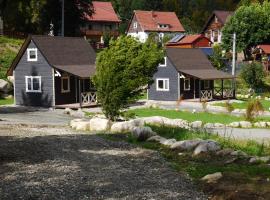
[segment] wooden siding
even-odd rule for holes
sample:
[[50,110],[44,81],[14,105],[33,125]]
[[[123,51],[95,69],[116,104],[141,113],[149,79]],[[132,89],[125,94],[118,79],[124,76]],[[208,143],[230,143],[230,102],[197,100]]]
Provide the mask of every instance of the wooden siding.
[[[17,105],[32,106],[49,107],[53,106],[53,72],[51,67],[43,56],[39,50],[37,51],[38,57],[38,61],[32,62],[27,61],[27,51],[25,51],[17,66],[15,70],[15,100]],[[26,90],[25,76],[41,76],[41,87],[42,93],[27,93]],[[27,48],[36,48],[35,43],[31,42]]]
[[[140,24],[137,20],[136,15],[134,15],[130,23],[129,28],[127,32],[128,33],[134,33],[143,32],[143,31]],[[137,23],[137,29],[134,29],[133,25],[136,21]]]
[[[179,96],[178,83],[179,78],[178,77],[178,73],[174,66],[173,66],[171,62],[167,57],[167,66],[165,67],[158,67],[158,71],[155,73],[153,78],[154,82],[149,88],[148,92],[148,96],[149,100],[169,101],[174,101],[178,100]],[[157,91],[156,88],[156,79],[158,79],[159,78],[168,78],[169,80],[169,91]]]

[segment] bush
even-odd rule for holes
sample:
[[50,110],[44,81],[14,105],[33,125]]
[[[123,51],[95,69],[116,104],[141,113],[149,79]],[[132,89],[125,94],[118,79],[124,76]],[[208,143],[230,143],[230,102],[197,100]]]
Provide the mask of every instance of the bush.
[[234,112],[234,106],[228,101],[225,102],[225,107],[228,112],[231,113],[233,110]]
[[245,82],[248,86],[256,91],[259,89],[263,88],[264,84],[263,79],[264,79],[266,75],[263,68],[262,64],[261,64],[257,62],[252,62],[252,63],[244,65],[241,72],[241,77]]
[[163,50],[154,43],[149,41],[143,44],[130,37],[122,36],[116,40],[111,40],[108,48],[107,48],[98,54],[96,63],[97,65],[96,73],[93,79],[97,91],[98,101],[101,105],[105,116],[111,120],[116,120],[120,114],[130,103],[134,103],[140,96],[145,87],[144,86],[152,83],[152,79],[153,75],[156,71],[158,64],[162,62],[164,55]]
[[257,99],[253,99],[255,100],[250,100],[248,103],[246,111],[246,120],[250,121],[254,121],[255,117],[256,117],[261,113],[259,112],[263,112],[264,110],[262,103]]

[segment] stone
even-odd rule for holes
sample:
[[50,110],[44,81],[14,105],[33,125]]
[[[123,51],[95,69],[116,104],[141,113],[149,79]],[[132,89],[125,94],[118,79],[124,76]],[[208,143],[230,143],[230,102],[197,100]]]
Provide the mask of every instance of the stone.
[[266,128],[267,127],[267,123],[265,122],[258,122],[254,123],[254,126],[258,128]]
[[203,126],[203,122],[201,121],[195,121],[191,123],[190,126],[191,128],[198,129],[202,127]]
[[203,141],[200,139],[196,139],[194,140],[187,140],[176,142],[170,147],[171,149],[175,150],[186,151],[190,151],[194,149],[198,144],[199,146],[200,141],[201,142]]
[[74,128],[78,131],[88,131],[90,127],[90,125],[89,121],[80,121],[82,122],[77,122],[76,124],[76,128]]
[[147,141],[154,142],[162,143],[163,141],[168,140],[166,138],[156,135],[154,136],[153,136],[147,139]]
[[220,143],[218,143],[215,141],[211,140],[207,140],[207,145],[208,151],[219,151],[221,148],[219,144]]
[[214,126],[214,128],[224,128],[226,126],[223,124],[219,123],[215,123]]
[[141,141],[145,141],[152,136],[156,135],[156,133],[154,133],[150,127],[134,127],[132,131],[132,134],[137,140]]
[[78,111],[74,111],[70,112],[70,116],[78,118],[84,118],[85,117],[85,113],[80,109],[76,110]]
[[14,84],[14,76],[8,76],[7,79],[10,83]]
[[250,164],[262,163],[260,162],[265,163],[269,163],[270,161],[270,156],[266,156],[264,157],[251,157],[249,161]]
[[248,156],[245,152],[238,150],[236,151],[234,151],[229,155],[234,156],[243,157],[247,157]]
[[270,126],[270,122],[266,122],[266,124],[269,128]]
[[240,121],[239,124],[241,128],[251,128],[252,127],[252,123],[251,123],[247,121]]
[[239,159],[237,157],[233,157],[235,158],[232,158],[226,161],[225,164],[229,164],[233,163],[237,160]]
[[110,128],[110,120],[101,118],[95,118],[95,117],[91,119],[90,122],[90,131],[97,131],[99,132],[104,131],[108,131]]
[[171,147],[171,146],[177,142],[175,139],[165,139],[167,140],[162,140],[160,143],[160,144]]
[[217,173],[209,174],[200,179],[203,181],[206,181],[208,183],[215,183],[224,176],[222,174],[221,172],[215,172]]
[[195,156],[200,154],[202,153],[213,152],[217,151],[221,149],[220,145],[216,142],[211,140],[207,140],[202,142],[195,148],[195,149],[193,153],[194,156],[195,154]]
[[226,156],[231,154],[234,150],[233,149],[225,148],[227,149],[223,149],[216,152],[216,155],[221,156]]
[[65,108],[64,112],[62,113],[67,114],[71,114],[72,111],[73,113],[72,109],[68,108]]
[[131,121],[118,122],[114,123],[111,127],[111,132],[114,133],[130,132],[136,127],[137,127],[138,123],[138,122],[134,120],[129,120]]
[[71,128],[76,129],[77,123],[79,122],[86,121],[83,119],[74,119],[70,121],[70,124]]
[[158,116],[152,116],[154,117],[149,117],[141,118],[141,119],[145,124],[158,125],[163,125],[164,123],[164,119],[166,118]]
[[204,126],[205,129],[211,129],[215,127],[213,123],[206,123]]
[[177,127],[179,128],[190,129],[188,121],[180,119],[172,119],[164,118],[163,121],[165,126]]
[[238,122],[233,122],[228,125],[231,127],[236,128],[240,127],[240,123]]
[[9,83],[5,80],[1,79],[0,80],[0,91],[5,93],[8,92]]
[[194,156],[195,154],[195,156],[203,153],[207,153],[208,151],[207,143],[200,143],[195,149],[193,153]]

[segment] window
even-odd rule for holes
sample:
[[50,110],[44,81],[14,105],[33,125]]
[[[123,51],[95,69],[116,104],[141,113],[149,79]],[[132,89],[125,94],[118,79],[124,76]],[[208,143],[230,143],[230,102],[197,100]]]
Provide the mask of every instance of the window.
[[166,29],[170,26],[167,24],[159,24],[159,28],[164,29]]
[[190,78],[185,78],[184,81],[184,89],[185,91],[189,91],[190,89]]
[[204,80],[204,89],[209,89],[210,87],[210,81],[208,80]]
[[138,25],[137,22],[134,22],[133,27],[135,29],[137,29]]
[[41,76],[25,76],[26,86],[26,92],[40,93],[41,91]]
[[70,92],[70,77],[71,76],[65,75],[61,77],[61,93],[66,93]]
[[159,67],[166,67],[167,65],[167,59],[168,58],[164,57],[162,63],[159,64]]
[[157,91],[169,91],[169,79],[158,79],[155,81],[157,81],[156,85],[157,83],[157,89],[156,87]]
[[37,48],[29,48],[31,49],[27,49],[27,60],[30,61],[37,61]]

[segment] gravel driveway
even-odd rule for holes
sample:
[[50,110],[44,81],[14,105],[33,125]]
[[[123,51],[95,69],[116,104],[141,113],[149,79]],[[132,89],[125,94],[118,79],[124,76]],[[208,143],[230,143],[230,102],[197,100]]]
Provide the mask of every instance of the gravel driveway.
[[111,199],[160,199],[164,200],[169,199],[181,199],[186,200],[207,199],[204,195],[196,190],[196,188],[186,176],[176,172],[169,165],[158,153],[152,151],[140,149],[126,143],[107,141],[96,135],[88,135],[84,133],[74,132],[68,128],[58,127],[32,127],[12,125],[0,125],[0,199],[41,199],[56,200]]

